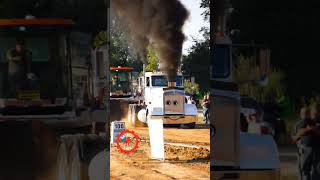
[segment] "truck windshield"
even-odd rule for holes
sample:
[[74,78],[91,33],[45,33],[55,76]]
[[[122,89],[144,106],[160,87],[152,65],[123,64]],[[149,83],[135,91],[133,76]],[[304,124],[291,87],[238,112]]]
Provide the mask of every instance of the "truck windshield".
[[126,94],[131,93],[131,85],[130,87],[131,79],[131,72],[123,70],[113,70],[111,71],[110,72],[110,77],[111,93],[115,94],[122,95]]
[[35,99],[60,98],[67,97],[68,93],[67,86],[67,75],[63,68],[66,62],[65,55],[65,42],[59,34],[42,36],[33,34],[34,35],[19,36],[9,35],[0,37],[0,98],[19,98]]
[[[159,76],[152,76],[152,86],[157,87],[164,87],[168,86],[168,83],[167,76],[161,75],[157,75]],[[182,76],[177,76],[176,81],[176,86],[178,87],[182,87],[183,85],[183,80]]]
[[230,46],[226,45],[215,45],[215,46],[212,51],[212,56],[211,60],[212,68],[212,73],[211,73],[213,77],[210,78],[226,78],[230,73]]

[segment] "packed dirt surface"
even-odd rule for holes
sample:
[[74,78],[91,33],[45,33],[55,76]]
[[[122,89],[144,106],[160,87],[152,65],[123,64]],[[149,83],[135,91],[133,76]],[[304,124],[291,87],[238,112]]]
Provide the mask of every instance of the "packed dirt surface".
[[281,180],[298,180],[298,167],[297,162],[298,164],[297,157],[297,150],[295,145],[283,145],[278,147],[281,164]]
[[132,129],[139,137],[139,148],[134,153],[129,155],[121,153],[115,145],[111,145],[110,160],[110,171],[111,179],[121,179],[125,180],[134,179],[210,179],[210,139],[209,135],[210,131],[208,125],[197,125],[197,129],[188,129],[166,128],[164,129],[165,155],[165,161],[150,159],[150,149],[148,128],[138,128]]

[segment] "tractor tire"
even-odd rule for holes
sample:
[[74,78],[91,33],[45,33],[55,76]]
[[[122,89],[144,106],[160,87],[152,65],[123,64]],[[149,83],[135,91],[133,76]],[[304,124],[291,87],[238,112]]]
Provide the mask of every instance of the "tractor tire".
[[73,135],[64,135],[60,136],[58,145],[57,162],[56,175],[56,179],[63,180],[73,179],[74,180],[84,180],[89,176],[88,171],[88,166],[94,157],[102,151],[106,149],[107,142],[105,138],[97,135],[91,135],[75,134]]
[[193,123],[185,124],[186,127],[190,129],[194,129],[196,125],[196,123],[194,121]]
[[144,107],[138,104],[129,104],[128,112],[128,116],[126,120],[126,126],[130,128],[139,127],[147,127],[147,124],[142,122],[138,120],[138,116],[137,116],[139,111]]
[[164,124],[163,127],[166,128],[179,128],[182,126],[179,124]]

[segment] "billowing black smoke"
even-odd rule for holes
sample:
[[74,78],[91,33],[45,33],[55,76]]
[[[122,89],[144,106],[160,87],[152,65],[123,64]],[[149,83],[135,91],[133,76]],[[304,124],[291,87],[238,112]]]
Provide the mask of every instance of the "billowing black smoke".
[[179,0],[111,0],[111,9],[115,11],[117,15],[122,22],[122,24],[126,24],[132,38],[134,47],[133,47],[139,54],[142,58],[144,62],[146,62],[147,52],[147,48],[151,43],[155,50],[157,55],[160,60],[161,70],[167,73],[169,81],[175,81],[176,75],[181,62],[182,51],[182,47],[185,37],[182,30],[184,23],[188,17],[189,13]]

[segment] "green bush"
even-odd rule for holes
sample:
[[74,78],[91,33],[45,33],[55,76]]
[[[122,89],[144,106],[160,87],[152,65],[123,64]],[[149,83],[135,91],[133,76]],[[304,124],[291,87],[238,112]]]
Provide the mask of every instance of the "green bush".
[[247,95],[254,98],[259,102],[263,103],[271,101],[275,102],[279,99],[284,96],[285,90],[283,85],[284,73],[275,69],[272,70],[268,75],[268,82],[267,86],[262,86],[257,83],[257,81],[259,78],[259,69],[255,62],[253,58],[242,56],[241,55],[236,59],[238,60],[236,65],[234,68],[234,78],[239,84],[239,90],[242,95]]
[[194,82],[192,82],[188,80],[184,80],[184,86],[185,92],[193,95],[195,94],[199,94],[199,84],[198,84]]

